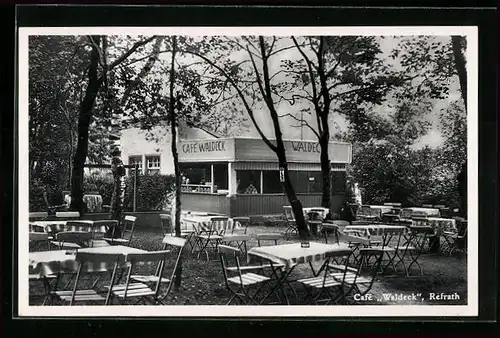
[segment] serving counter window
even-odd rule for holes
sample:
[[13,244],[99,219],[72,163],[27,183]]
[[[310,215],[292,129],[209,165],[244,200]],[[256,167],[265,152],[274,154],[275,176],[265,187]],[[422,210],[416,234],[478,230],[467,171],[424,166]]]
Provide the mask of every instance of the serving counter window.
[[237,194],[258,194],[262,193],[261,188],[261,176],[260,171],[252,170],[237,170]]

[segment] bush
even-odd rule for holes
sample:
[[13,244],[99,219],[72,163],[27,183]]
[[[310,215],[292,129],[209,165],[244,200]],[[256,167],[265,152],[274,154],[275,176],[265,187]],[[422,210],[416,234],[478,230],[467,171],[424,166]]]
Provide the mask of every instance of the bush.
[[[137,190],[136,211],[148,211],[161,210],[167,206],[171,198],[174,188],[174,184],[175,180],[173,175],[162,175],[157,174],[153,175],[138,175]],[[113,176],[111,172],[103,174],[94,173],[85,177],[84,190],[86,193],[97,190],[103,199],[103,205],[111,205],[111,202],[114,186]],[[134,175],[125,177],[126,185],[124,207],[126,211],[133,211],[133,193]]]
[[377,204],[389,201],[400,201],[404,206],[419,205],[424,203],[435,204],[444,204],[450,207],[456,207],[458,199],[456,172],[449,163],[450,159],[442,154],[442,148],[432,149],[427,147],[415,150],[406,145],[387,143],[383,144],[367,144],[360,148],[354,157],[352,165],[352,177],[363,189],[363,204]]
[[[138,175],[137,190],[136,211],[146,211],[163,210],[169,203],[174,187],[175,179],[173,175],[162,175],[157,174],[153,175]],[[125,208],[130,211],[133,210],[133,176],[129,176],[126,181]]]

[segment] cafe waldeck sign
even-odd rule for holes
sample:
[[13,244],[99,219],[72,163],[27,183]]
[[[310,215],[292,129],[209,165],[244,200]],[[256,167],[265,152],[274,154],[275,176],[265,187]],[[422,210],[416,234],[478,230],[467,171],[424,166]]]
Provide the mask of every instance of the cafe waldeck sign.
[[217,140],[215,141],[200,141],[189,143],[182,144],[181,148],[182,152],[187,153],[197,153],[221,152],[226,151],[225,144],[226,146],[225,140]]
[[[182,162],[241,162],[277,162],[276,154],[260,139],[256,138],[225,138],[223,139],[191,140],[183,140],[178,143],[179,159]],[[284,143],[288,162],[319,163],[320,159],[321,147],[319,143],[314,141],[290,140],[285,140]],[[331,142],[329,145],[329,153],[331,162],[344,163],[350,163],[351,157],[351,145],[347,143],[337,142]]]

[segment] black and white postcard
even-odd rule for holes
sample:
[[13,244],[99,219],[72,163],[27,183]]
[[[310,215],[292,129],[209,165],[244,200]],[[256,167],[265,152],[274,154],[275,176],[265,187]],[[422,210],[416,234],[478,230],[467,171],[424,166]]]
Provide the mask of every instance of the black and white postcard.
[[19,151],[18,306],[20,316],[51,317],[96,316],[167,317],[302,317],[369,317],[380,316],[459,317],[478,316],[478,30],[475,26],[333,27],[19,27],[18,62]]

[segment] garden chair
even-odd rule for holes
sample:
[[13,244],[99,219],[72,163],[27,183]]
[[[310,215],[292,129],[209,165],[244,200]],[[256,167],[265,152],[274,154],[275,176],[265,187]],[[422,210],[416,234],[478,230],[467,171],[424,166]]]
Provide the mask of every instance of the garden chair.
[[257,234],[256,237],[257,243],[259,247],[261,246],[262,242],[274,241],[274,245],[278,245],[278,241],[282,239],[283,239],[283,235],[278,233],[270,233],[268,234]]
[[[396,266],[402,264],[405,271],[407,277],[410,277],[411,268],[414,264],[418,267],[420,272],[420,276],[423,276],[423,270],[421,266],[418,262],[419,257],[424,251],[424,247],[429,237],[435,237],[435,233],[434,229],[430,226],[425,226],[420,225],[416,226],[409,226],[410,233],[405,243],[400,247],[395,247],[396,251],[396,256],[398,260],[395,265]],[[407,266],[405,262],[405,258],[410,261]]]
[[29,221],[43,221],[47,219],[48,217],[48,212],[30,212],[29,215]]
[[[163,236],[163,237],[170,236],[175,236],[175,230],[171,214],[159,214],[160,222],[162,226]],[[181,229],[181,237],[186,239],[187,243],[191,248],[192,250],[193,248],[193,242],[192,244],[194,233],[194,229]]]
[[[378,274],[382,261],[384,253],[384,250],[380,248],[363,248],[359,250],[360,264],[355,267],[347,265],[340,266],[329,264],[329,275],[338,281],[342,281],[344,298],[349,304],[354,302],[353,296],[356,295],[361,298],[370,292]],[[369,267],[367,273],[364,273],[363,268],[365,267]],[[374,257],[375,261],[371,262]],[[350,261],[346,258],[346,262]]]
[[60,212],[56,212],[56,218],[60,220],[76,220],[80,218],[80,214],[79,212],[67,211],[62,211]]
[[197,236],[197,241],[198,239],[200,249],[198,253],[198,260],[201,253],[205,252],[208,262],[209,260],[209,251],[217,252],[217,247],[220,243],[223,238],[226,231],[228,227],[229,221],[228,217],[212,217],[209,224],[208,228],[201,230]]
[[[338,303],[344,296],[344,292],[343,287],[345,283],[344,279],[348,272],[347,269],[343,274],[343,278],[337,278],[329,273],[330,271],[328,267],[332,258],[348,261],[352,251],[350,250],[341,250],[343,251],[334,252],[327,254],[323,263],[316,276],[297,280],[297,282],[304,286],[306,293],[305,301],[310,304],[315,304],[317,305],[323,302],[327,305],[331,303]],[[326,296],[326,298],[321,298],[322,296]]]
[[[75,259],[78,265],[75,281],[72,291],[54,291],[50,292],[52,299],[58,299],[69,303],[70,306],[77,302],[102,301],[105,306],[109,304],[111,297],[111,290],[113,286],[119,262],[123,255],[114,253],[101,253],[77,252]],[[107,287],[108,290],[105,296],[95,289],[95,282],[91,289],[78,289],[82,275],[88,274],[92,275],[96,273],[109,272],[112,268],[110,283]]]
[[116,220],[98,220],[93,222],[92,227],[92,247],[103,247],[111,245],[108,240],[107,235],[111,232],[118,226],[119,222]]
[[[259,305],[264,299],[260,302],[256,299],[263,287],[268,286],[271,278],[247,271],[257,270],[261,270],[263,266],[253,266],[241,267],[239,259],[240,250],[237,248],[220,244],[218,247],[219,255],[226,288],[230,291],[232,296],[226,304],[226,305],[230,305],[234,300],[238,300],[242,305],[251,304]],[[235,267],[228,267],[229,257],[234,258]],[[255,288],[257,289],[255,291],[251,290]],[[230,275],[236,275],[231,277]]]
[[230,234],[225,233],[223,238],[220,242],[226,244],[235,243],[240,250],[245,254],[247,253],[247,241],[251,240],[251,236],[247,235],[247,229],[250,222],[250,217],[235,217],[232,219],[233,223]]
[[443,231],[443,237],[445,241],[442,249],[441,249],[444,253],[448,252],[450,256],[455,252],[459,251],[460,252],[467,253],[467,221],[458,222],[458,231]]
[[169,283],[165,294],[158,298],[158,302],[163,304],[163,300],[168,296],[171,290],[174,280],[175,275],[177,268],[182,256],[183,250],[187,242],[187,240],[183,238],[170,236],[165,236],[162,241],[163,245],[163,250],[170,252],[169,256],[176,257],[175,261],[170,278],[163,277],[161,269],[166,269],[160,265],[162,264],[157,264],[156,270],[154,274],[146,275],[131,275],[130,278],[133,282],[135,282],[147,284],[160,282],[161,283]]
[[291,206],[283,206],[283,212],[285,221],[287,225],[287,228],[285,232],[285,238],[289,238],[292,234],[298,235],[299,233],[296,223],[292,208]]
[[123,226],[121,230],[121,235],[115,237],[115,232],[118,228],[116,225],[113,229],[112,236],[103,238],[106,241],[111,245],[124,245],[129,246],[132,240],[135,228],[137,217],[128,215],[124,217]]
[[29,232],[29,244],[34,244],[38,246],[41,242],[43,246],[46,246],[47,250],[50,250],[50,245],[49,236],[47,233],[43,232]]
[[[30,252],[33,251],[41,251],[50,250],[50,246],[49,235],[43,232],[30,232],[29,235]],[[57,275],[53,275],[41,276],[38,274],[33,274],[29,273],[29,282],[43,282],[44,290],[44,299],[42,305],[44,305],[48,298],[49,294],[51,290],[50,283],[53,280],[57,278]],[[31,244],[35,244],[32,248]]]
[[92,232],[78,231],[68,231],[64,232],[60,232],[55,235],[55,241],[52,241],[51,243],[58,246],[60,250],[65,248],[72,249],[87,248],[92,246]]
[[[129,299],[137,299],[138,302],[144,300],[154,305],[160,304],[161,302],[159,295],[161,284],[167,280],[162,279],[166,259],[170,251],[168,250],[163,250],[161,251],[127,254],[124,261],[128,264],[128,271],[125,283],[112,286],[112,298],[118,298],[121,302],[125,302]],[[138,265],[146,265],[155,269],[156,272],[152,279],[151,276],[132,275],[132,270]],[[147,282],[136,282],[140,278],[149,279]],[[151,281],[153,285],[150,287],[148,281]]]

